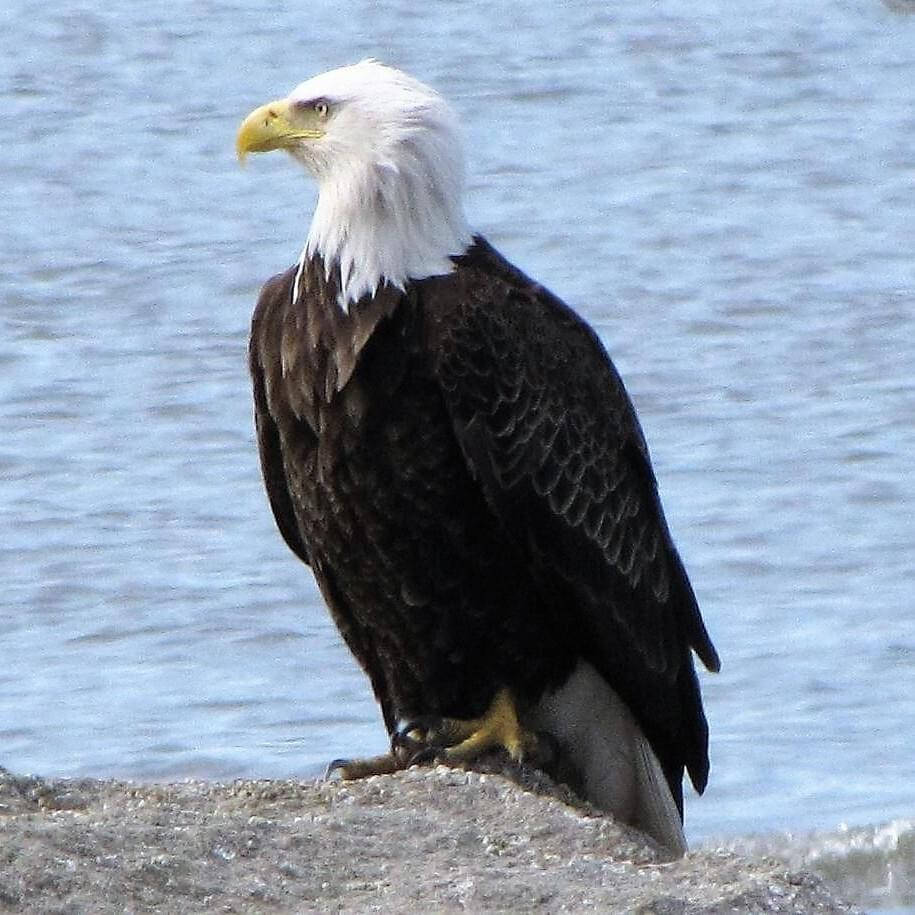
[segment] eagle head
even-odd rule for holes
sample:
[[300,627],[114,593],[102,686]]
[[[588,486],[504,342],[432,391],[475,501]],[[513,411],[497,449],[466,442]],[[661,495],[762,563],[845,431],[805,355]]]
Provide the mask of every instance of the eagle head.
[[403,289],[407,282],[452,271],[453,257],[465,251],[471,241],[462,206],[464,172],[463,155],[456,117],[439,93],[406,74],[371,59],[326,72],[301,83],[286,97],[258,107],[241,123],[235,147],[242,162],[249,153],[284,149],[303,165],[316,180],[320,192],[301,260],[321,256],[328,274],[339,270],[340,303],[344,309],[387,282]]

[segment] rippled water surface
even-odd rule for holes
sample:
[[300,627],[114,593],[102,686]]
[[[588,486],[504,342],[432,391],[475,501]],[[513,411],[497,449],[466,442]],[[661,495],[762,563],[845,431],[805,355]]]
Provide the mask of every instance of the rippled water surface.
[[691,838],[869,824],[915,815],[915,381],[915,195],[915,16],[876,2],[730,4],[712,0],[635,4],[442,4],[420,13],[413,3],[270,5],[247,1],[175,5],[9,0],[0,13],[0,90],[6,127],[0,153],[4,206],[0,229],[0,459],[3,536],[0,542],[0,764],[21,772],[152,777],[311,774],[335,756],[383,749],[383,728],[368,689],[325,615],[309,572],[294,560],[275,531],[259,479],[245,363],[247,325],[259,284],[297,256],[310,219],[314,190],[292,161],[262,157],[241,172],[233,159],[234,128],[247,111],[318,71],[372,54],[408,69],[449,95],[465,123],[470,175],[467,207],[474,224],[515,262],[558,292],[598,326],[641,411],[671,523],[725,666],[703,682],[712,730],[713,777],[704,799],[688,801]]

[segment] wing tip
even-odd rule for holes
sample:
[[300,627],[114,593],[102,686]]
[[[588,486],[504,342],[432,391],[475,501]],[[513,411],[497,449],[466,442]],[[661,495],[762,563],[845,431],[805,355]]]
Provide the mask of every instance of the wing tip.
[[697,647],[696,650],[698,656],[709,673],[719,673],[721,666],[720,658],[715,648],[706,635],[705,643]]

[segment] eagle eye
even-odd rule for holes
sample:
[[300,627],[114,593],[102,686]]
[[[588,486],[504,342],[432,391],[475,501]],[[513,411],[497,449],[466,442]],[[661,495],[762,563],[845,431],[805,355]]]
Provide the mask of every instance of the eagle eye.
[[317,98],[295,100],[294,107],[301,112],[310,112],[317,116],[319,120],[326,120],[331,112],[331,105],[328,99],[322,97]]

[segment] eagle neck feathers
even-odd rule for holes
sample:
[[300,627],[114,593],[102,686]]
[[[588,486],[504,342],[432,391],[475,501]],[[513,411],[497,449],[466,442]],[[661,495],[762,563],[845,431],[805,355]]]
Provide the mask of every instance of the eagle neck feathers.
[[[318,258],[324,266],[326,282],[335,282],[338,288],[336,303],[344,313],[366,298],[371,298],[385,283],[404,291],[409,281],[449,273],[453,268],[452,257],[462,254],[470,244],[470,234],[461,214],[448,216],[448,207],[436,187],[400,180],[391,180],[382,172],[374,183],[366,178],[361,186],[322,189],[306,243],[299,261],[299,269],[294,296],[299,292],[305,264]],[[354,196],[359,202],[352,206]]]
[[298,264],[290,301],[287,306],[290,319],[286,322],[281,349],[283,376],[297,375],[304,368],[311,378],[310,387],[317,401],[329,404],[351,379],[363,349],[381,321],[394,313],[404,297],[404,291],[388,283],[364,296],[351,308],[344,310],[339,307],[339,275],[335,269],[328,270],[322,258],[316,256]]

